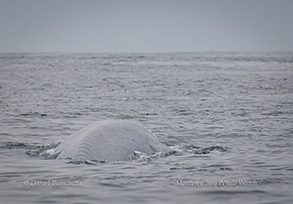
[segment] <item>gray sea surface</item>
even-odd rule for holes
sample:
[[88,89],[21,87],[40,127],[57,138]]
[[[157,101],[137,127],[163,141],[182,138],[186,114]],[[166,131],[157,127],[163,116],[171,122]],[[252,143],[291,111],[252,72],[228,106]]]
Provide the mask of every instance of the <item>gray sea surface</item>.
[[[164,53],[130,54],[109,53],[99,54],[91,53],[83,54],[45,53],[0,53],[0,195],[1,203],[185,203],[293,203],[293,52],[270,52],[266,53],[254,52],[243,53],[231,52],[206,52],[204,53]],[[106,119],[118,119],[136,121],[152,131],[162,142],[175,150],[164,155],[143,157],[130,161],[86,163],[76,163],[65,160],[51,159],[46,156],[46,150],[53,148],[72,134],[92,122]]]

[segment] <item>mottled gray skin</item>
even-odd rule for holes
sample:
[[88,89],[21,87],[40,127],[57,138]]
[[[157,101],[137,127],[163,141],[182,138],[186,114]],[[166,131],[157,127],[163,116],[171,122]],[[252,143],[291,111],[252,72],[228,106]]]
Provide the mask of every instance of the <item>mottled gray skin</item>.
[[76,160],[83,160],[114,161],[127,161],[130,159],[130,155],[137,151],[148,154],[151,154],[157,152],[167,152],[171,150],[165,145],[159,142],[157,138],[147,129],[136,123],[125,121],[101,121],[92,123],[71,136],[56,147],[55,153],[60,153],[56,159],[64,159],[68,158]]

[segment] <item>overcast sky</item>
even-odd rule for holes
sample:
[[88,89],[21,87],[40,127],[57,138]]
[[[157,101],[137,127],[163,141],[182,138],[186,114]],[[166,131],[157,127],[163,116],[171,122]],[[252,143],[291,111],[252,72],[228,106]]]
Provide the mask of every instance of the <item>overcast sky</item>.
[[0,52],[168,52],[201,51],[293,51],[293,0],[0,0]]

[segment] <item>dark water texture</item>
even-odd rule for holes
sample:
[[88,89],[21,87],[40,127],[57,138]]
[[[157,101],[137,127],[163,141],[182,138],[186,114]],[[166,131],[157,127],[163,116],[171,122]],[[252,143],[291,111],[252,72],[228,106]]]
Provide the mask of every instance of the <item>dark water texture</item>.
[[[293,52],[249,53],[236,53],[214,52],[212,53],[168,53],[146,54],[80,54],[16,53],[0,54],[0,195],[2,203],[96,203],[101,202],[124,203],[231,203],[292,203],[293,175]],[[145,157],[129,162],[96,163],[92,165],[71,163],[64,160],[47,159],[43,153],[53,147],[73,133],[91,122],[105,119],[124,119],[138,122],[152,131],[164,143],[175,149],[167,155]]]

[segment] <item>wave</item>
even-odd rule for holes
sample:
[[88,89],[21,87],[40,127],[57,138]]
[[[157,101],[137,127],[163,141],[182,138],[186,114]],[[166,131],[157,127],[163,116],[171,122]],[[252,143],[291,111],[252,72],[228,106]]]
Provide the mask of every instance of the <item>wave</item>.
[[59,154],[55,154],[54,149],[56,147],[60,144],[59,143],[55,144],[46,144],[44,145],[30,144],[22,142],[6,142],[1,146],[0,147],[2,149],[12,149],[10,150],[17,149],[21,149],[28,150],[24,152],[30,157],[32,158],[49,159],[55,159],[58,155]]

